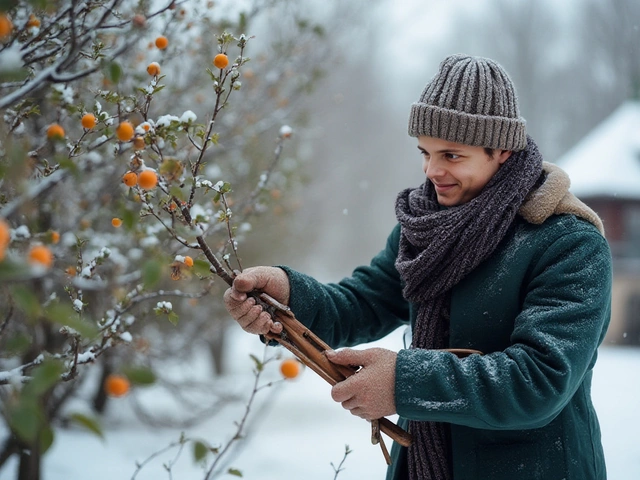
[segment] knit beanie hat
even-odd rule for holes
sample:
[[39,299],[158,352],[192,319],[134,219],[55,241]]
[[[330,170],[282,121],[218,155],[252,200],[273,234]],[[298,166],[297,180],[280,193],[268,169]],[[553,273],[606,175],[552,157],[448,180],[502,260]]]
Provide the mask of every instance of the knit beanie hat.
[[525,122],[524,118],[520,117],[515,88],[506,71],[496,62],[491,59],[460,54],[446,57],[441,63],[438,72],[426,86],[418,102],[412,104],[409,121],[409,135],[414,137],[421,136],[428,136],[468,145],[516,151],[523,150],[527,144]]

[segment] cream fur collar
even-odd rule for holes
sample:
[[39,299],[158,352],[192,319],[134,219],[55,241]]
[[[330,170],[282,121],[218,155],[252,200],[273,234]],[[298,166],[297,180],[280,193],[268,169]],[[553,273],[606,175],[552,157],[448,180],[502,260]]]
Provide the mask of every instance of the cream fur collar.
[[520,208],[518,213],[527,221],[534,224],[541,224],[552,215],[563,214],[573,214],[588,221],[598,228],[599,232],[604,236],[604,229],[602,221],[594,211],[569,192],[570,180],[566,172],[556,165],[543,161],[543,171],[547,174],[544,183],[529,194]]

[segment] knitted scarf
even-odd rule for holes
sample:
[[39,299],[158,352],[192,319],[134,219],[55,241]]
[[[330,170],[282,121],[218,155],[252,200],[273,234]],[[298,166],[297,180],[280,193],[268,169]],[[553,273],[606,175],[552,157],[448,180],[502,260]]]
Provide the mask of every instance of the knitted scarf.
[[[527,146],[523,151],[513,152],[477,197],[464,204],[444,209],[439,206],[434,188],[429,180],[419,187],[406,189],[399,194],[396,203],[396,216],[402,228],[396,267],[405,284],[403,292],[406,299],[417,304],[417,316],[413,331],[412,348],[439,349],[448,347],[450,295],[451,289],[494,252],[511,225],[521,205],[542,174],[542,156],[531,138],[527,136]],[[452,476],[450,436],[448,425],[443,423],[410,421],[409,429],[415,439],[408,451],[408,465],[411,480],[450,480]]]

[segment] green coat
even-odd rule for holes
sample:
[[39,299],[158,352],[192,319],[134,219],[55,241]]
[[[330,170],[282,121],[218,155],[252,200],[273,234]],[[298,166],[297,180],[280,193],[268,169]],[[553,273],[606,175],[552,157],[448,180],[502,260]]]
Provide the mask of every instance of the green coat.
[[[450,348],[473,348],[485,353],[461,360],[446,352],[412,349],[400,350],[397,357],[395,395],[399,424],[406,428],[408,419],[451,423],[454,480],[562,480],[601,480],[607,477],[598,421],[590,397],[592,370],[609,321],[612,276],[610,251],[607,242],[594,226],[572,215],[554,215],[540,225],[529,224],[519,216],[495,253],[452,290],[450,325]],[[415,321],[416,307],[402,297],[402,283],[395,266],[401,228],[396,225],[384,249],[371,262],[337,284],[322,284],[307,276],[285,267],[291,282],[291,308],[299,319],[333,347],[350,346],[378,339],[406,323]],[[406,479],[406,449],[394,443],[392,450],[393,462],[386,479]]]

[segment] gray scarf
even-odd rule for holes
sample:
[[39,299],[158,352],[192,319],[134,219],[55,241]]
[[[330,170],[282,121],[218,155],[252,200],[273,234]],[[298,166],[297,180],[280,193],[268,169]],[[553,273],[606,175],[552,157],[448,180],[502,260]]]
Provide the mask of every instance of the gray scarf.
[[[429,180],[419,187],[406,189],[399,194],[396,203],[396,215],[402,229],[396,267],[405,284],[403,292],[405,298],[418,306],[417,318],[413,330],[412,348],[439,349],[448,347],[450,296],[451,289],[492,254],[507,232],[523,202],[542,174],[542,156],[531,138],[527,136],[527,148],[515,153],[504,163],[477,197],[461,205],[443,209],[439,206],[434,188]],[[448,425],[443,423],[410,421],[409,428],[414,437],[414,442],[408,450],[410,480],[448,480],[452,478],[451,451]]]

